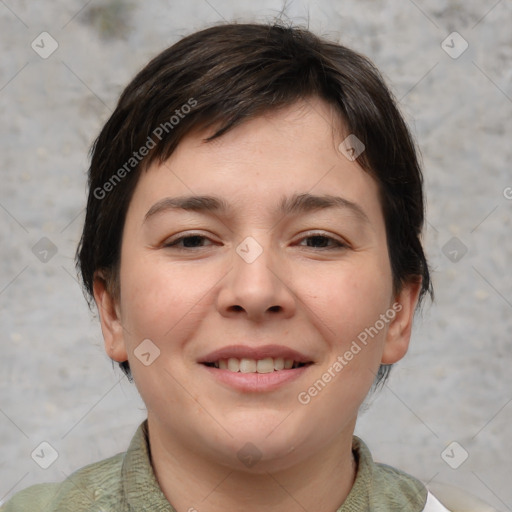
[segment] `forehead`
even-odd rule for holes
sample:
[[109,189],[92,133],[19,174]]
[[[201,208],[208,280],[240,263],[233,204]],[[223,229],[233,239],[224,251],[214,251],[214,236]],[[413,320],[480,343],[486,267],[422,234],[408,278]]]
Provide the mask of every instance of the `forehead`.
[[140,176],[133,199],[136,204],[143,203],[146,208],[142,215],[156,202],[167,196],[186,196],[214,195],[223,197],[225,203],[243,209],[261,210],[266,204],[274,209],[288,197],[299,194],[335,195],[358,204],[370,214],[378,215],[380,210],[377,185],[374,179],[355,162],[350,160],[337,148],[348,134],[337,112],[329,105],[319,99],[313,98],[295,104],[275,112],[266,113],[237,126],[214,140],[205,143],[205,138],[213,134],[214,130],[190,133],[183,138],[169,159],[162,164],[153,164]]

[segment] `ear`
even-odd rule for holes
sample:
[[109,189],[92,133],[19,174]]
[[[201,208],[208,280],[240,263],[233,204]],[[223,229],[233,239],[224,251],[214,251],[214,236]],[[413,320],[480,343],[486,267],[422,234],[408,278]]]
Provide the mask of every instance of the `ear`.
[[421,288],[421,281],[415,281],[405,284],[400,292],[395,298],[395,301],[390,308],[396,313],[395,317],[391,320],[386,337],[381,362],[383,364],[391,364],[395,363],[404,357],[408,349],[412,328],[414,315]]
[[116,301],[109,292],[104,275],[98,270],[94,275],[93,290],[94,298],[99,312],[102,334],[103,332],[105,350],[111,359],[118,362],[122,362],[128,360],[124,339],[123,327],[121,322],[120,309]]

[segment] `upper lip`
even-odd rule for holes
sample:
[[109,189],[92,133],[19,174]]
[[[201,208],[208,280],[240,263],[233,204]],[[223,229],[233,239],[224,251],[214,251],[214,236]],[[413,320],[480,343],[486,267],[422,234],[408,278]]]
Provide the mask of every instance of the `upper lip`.
[[267,358],[276,358],[291,359],[297,362],[302,363],[312,362],[311,358],[295,350],[288,347],[277,345],[266,345],[257,347],[253,347],[242,345],[231,345],[215,350],[200,358],[198,363],[211,363],[216,362],[222,359],[236,358],[240,359],[244,358],[249,359],[259,360]]

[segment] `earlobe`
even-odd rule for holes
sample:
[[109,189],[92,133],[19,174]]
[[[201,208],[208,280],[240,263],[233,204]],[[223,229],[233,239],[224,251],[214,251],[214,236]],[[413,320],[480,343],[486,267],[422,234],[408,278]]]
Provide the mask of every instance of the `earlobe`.
[[421,281],[414,281],[405,284],[400,292],[395,298],[392,308],[396,314],[389,326],[382,355],[381,364],[394,364],[405,356],[409,345],[413,322],[414,315],[421,288]]
[[93,291],[100,318],[101,328],[103,334],[105,350],[109,357],[118,362],[122,362],[128,359],[124,340],[124,336],[118,304],[109,291],[107,286],[106,281],[101,272],[97,271],[94,275]]

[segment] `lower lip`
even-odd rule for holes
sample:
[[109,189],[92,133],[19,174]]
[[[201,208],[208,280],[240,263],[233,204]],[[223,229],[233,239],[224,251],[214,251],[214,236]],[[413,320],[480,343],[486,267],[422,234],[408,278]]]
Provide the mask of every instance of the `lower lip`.
[[224,384],[243,392],[263,392],[272,391],[280,387],[297,379],[307,371],[310,365],[303,366],[299,368],[275,371],[268,373],[251,373],[233,372],[229,370],[210,367],[205,365],[201,365],[204,369],[210,373],[212,377]]

